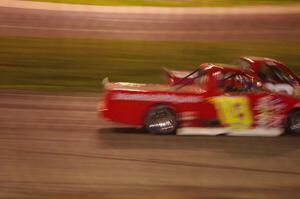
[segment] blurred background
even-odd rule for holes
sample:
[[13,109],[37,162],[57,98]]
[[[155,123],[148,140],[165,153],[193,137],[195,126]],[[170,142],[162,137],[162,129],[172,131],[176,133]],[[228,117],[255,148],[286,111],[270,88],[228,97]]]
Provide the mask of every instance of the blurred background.
[[[205,62],[213,62],[230,63],[238,57],[243,55],[269,57],[280,60],[297,72],[299,67],[299,38],[300,34],[299,15],[299,0],[254,0],[250,1],[220,0],[199,1],[195,0],[128,0],[124,1],[118,0],[50,0],[48,1],[71,4],[53,4],[28,1],[3,0],[0,9],[0,36],[1,44],[0,48],[1,88],[8,89],[18,89],[62,91],[101,91],[100,81],[108,75],[112,81],[161,82],[161,67],[167,67],[173,69],[193,69]],[[107,7],[98,7],[81,4],[110,5]]]
[[14,0],[0,0],[0,180],[0,198],[184,198],[300,198],[300,182],[299,137],[259,138],[154,136],[131,128],[122,128],[96,117],[98,103],[102,96],[102,79],[108,76],[113,81],[156,83],[162,82],[162,68],[195,70],[203,62],[230,63],[241,55],[268,57],[280,60],[300,75],[300,0],[36,0],[32,1]]

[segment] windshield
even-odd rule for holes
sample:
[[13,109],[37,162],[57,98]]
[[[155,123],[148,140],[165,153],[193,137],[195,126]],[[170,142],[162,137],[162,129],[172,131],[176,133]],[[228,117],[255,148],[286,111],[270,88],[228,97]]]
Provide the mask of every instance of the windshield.
[[232,63],[232,64],[236,65],[245,70],[250,70],[251,68],[251,67],[250,63],[245,60],[239,58],[239,59],[234,60]]
[[273,64],[265,63],[267,64],[261,64],[259,68],[258,75],[263,81],[270,82],[282,83],[293,84],[294,82],[294,80],[292,76],[283,70],[280,69],[277,65]]

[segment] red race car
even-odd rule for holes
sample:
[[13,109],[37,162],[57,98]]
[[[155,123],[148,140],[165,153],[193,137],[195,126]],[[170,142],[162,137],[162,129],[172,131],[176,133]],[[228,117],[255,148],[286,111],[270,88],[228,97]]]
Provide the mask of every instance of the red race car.
[[300,133],[300,99],[286,94],[271,92],[263,88],[258,80],[250,74],[239,68],[231,68],[223,65],[211,64],[202,64],[201,67],[182,78],[172,85],[125,83],[111,83],[104,79],[105,91],[104,100],[100,103],[99,110],[99,116],[107,118],[113,121],[145,128],[151,133],[164,134],[169,134],[177,132],[177,134],[186,135],[196,134],[205,135],[259,136],[276,136],[280,135],[284,132]]
[[[256,77],[261,81],[268,90],[276,92],[281,92],[286,93],[290,95],[294,95],[299,96],[300,94],[300,78],[287,67],[282,63],[276,60],[268,58],[256,57],[241,57],[234,61],[230,67],[235,67],[239,68]],[[191,71],[173,71],[165,69],[169,78],[169,83],[174,84],[190,72]]]

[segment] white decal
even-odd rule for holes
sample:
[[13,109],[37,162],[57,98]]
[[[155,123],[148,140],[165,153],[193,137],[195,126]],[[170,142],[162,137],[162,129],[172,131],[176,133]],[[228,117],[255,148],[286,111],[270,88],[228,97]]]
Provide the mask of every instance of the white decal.
[[113,95],[112,99],[115,100],[141,101],[161,101],[165,102],[184,103],[197,103],[202,101],[202,98],[197,96],[179,96],[172,94],[137,94],[121,93],[117,93]]
[[284,118],[285,117],[283,113],[282,113],[284,110],[286,106],[281,100],[281,99],[270,97],[272,96],[267,96],[259,99],[254,109],[255,110],[257,111],[257,115],[255,117],[257,125],[263,127],[282,127]]
[[197,119],[197,112],[189,111],[185,112],[179,113],[178,118],[179,120],[186,121],[193,120]]
[[268,90],[275,92],[285,93],[289,95],[293,95],[294,91],[294,89],[291,85],[287,84],[278,84],[266,83],[265,86]]

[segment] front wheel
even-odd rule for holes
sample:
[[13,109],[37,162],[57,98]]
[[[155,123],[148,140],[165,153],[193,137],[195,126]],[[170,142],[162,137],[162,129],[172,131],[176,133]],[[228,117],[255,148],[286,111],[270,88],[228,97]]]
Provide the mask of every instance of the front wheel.
[[148,112],[145,121],[145,126],[147,130],[151,133],[167,135],[167,134],[171,134],[175,133],[177,125],[176,116],[175,112],[170,107],[163,105],[156,105],[151,108]]
[[293,133],[300,134],[300,110],[298,109],[299,110],[295,110],[289,114],[287,121],[286,128],[287,132]]

